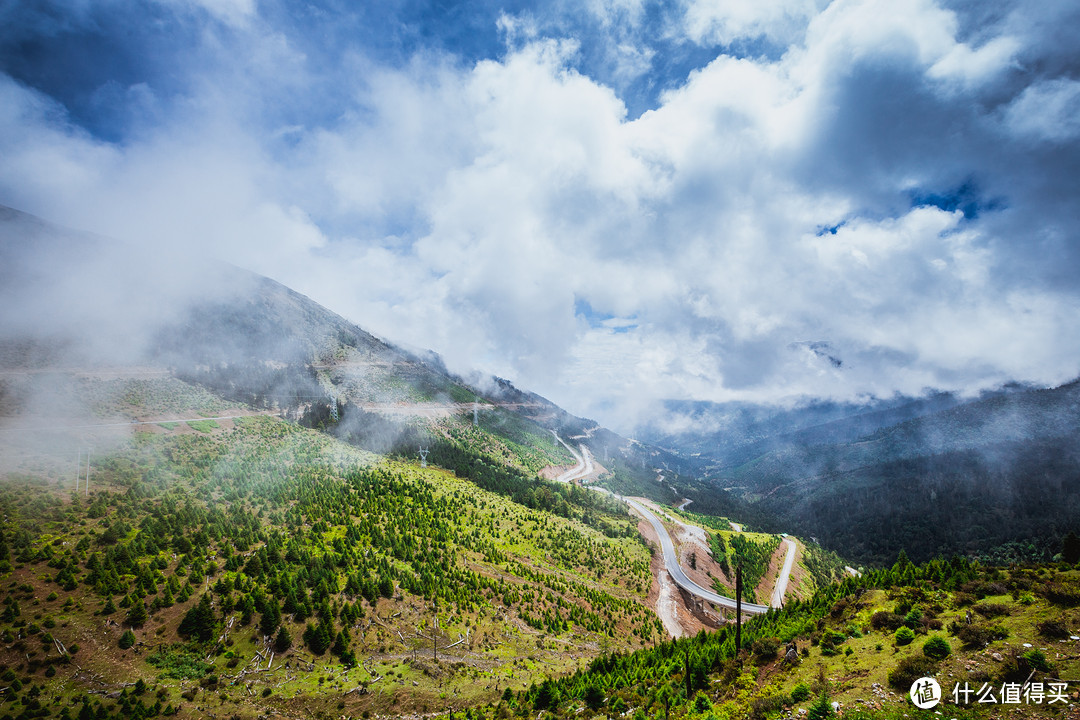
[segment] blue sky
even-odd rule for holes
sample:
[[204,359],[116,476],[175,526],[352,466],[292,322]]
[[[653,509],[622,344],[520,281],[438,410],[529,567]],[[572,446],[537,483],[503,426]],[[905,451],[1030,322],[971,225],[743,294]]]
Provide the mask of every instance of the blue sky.
[[1080,376],[1080,201],[1080,57],[1074,40],[1080,9],[1075,2],[804,0],[587,0],[583,2],[288,2],[284,0],[15,0],[0,7],[0,202],[64,224],[142,243],[212,254],[281,280],[387,339],[439,351],[451,368],[492,371],[615,427],[627,428],[659,398],[785,402],[808,397],[854,398],[939,389],[972,391],[1014,380],[1053,384]]

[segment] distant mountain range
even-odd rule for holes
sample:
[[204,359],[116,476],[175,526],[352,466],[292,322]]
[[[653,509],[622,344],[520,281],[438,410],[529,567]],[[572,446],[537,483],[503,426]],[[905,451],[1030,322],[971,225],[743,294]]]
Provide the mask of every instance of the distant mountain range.
[[920,560],[939,554],[970,554],[1002,560],[1047,559],[1056,553],[1063,535],[1080,528],[1080,382],[1049,389],[1011,386],[970,399],[947,393],[861,404],[816,402],[792,409],[773,409],[740,404],[670,403],[666,409],[684,431],[644,428],[641,438],[693,457],[697,471],[749,503],[762,523],[813,536],[843,555],[871,562],[889,562],[901,548]]

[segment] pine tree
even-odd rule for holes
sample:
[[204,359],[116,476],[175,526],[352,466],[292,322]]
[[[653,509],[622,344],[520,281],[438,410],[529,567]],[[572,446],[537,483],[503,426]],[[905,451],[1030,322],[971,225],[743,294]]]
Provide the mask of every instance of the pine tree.
[[283,653],[290,649],[292,643],[292,639],[286,627],[283,625],[279,628],[275,643],[276,652]]
[[834,709],[826,694],[822,692],[819,697],[808,709],[808,720],[827,720],[835,715]]
[[148,614],[147,609],[142,600],[137,600],[133,602],[125,620],[126,624],[132,627],[140,627],[145,623],[148,618]]
[[272,598],[265,602],[265,608],[260,621],[260,630],[264,636],[272,636],[280,625],[281,617],[280,609],[276,600]]
[[1080,562],[1080,539],[1075,532],[1069,532],[1065,537],[1063,541],[1062,554],[1063,558],[1066,563],[1074,565]]
[[245,595],[240,604],[241,609],[240,626],[246,626],[252,622],[254,611],[255,609],[253,600],[250,595]]
[[185,637],[190,637],[204,643],[213,639],[216,627],[216,619],[211,603],[209,594],[203,594],[198,604],[193,607],[186,613],[177,630],[178,634]]
[[348,637],[346,635],[344,631],[339,631],[336,637],[332,652],[339,657],[344,653],[348,651],[349,647]]
[[132,631],[128,628],[121,636],[118,642],[118,647],[121,649],[127,649],[133,646],[136,641],[136,637]]

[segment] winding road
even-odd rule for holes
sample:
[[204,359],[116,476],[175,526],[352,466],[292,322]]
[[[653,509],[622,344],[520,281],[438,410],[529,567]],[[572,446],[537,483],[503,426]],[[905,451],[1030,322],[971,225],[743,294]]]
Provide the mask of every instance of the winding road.
[[787,545],[787,551],[783,568],[778,577],[772,596],[770,604],[775,608],[780,608],[783,604],[783,599],[787,586],[791,570],[792,570],[796,556],[797,547],[795,542],[790,539],[783,540]]
[[587,477],[594,472],[594,468],[590,452],[584,444],[579,445],[581,453],[577,452],[567,443],[553,430],[551,430],[556,439],[576,458],[577,462],[575,466],[559,475],[555,480],[559,482],[569,482]]
[[[673,543],[666,529],[656,515],[641,503],[629,498],[622,498],[625,502],[651,524],[660,539],[664,564],[673,581],[684,590],[712,604],[732,609],[736,607],[735,599],[723,596],[702,587],[688,578],[679,563]],[[794,543],[789,541],[788,557],[777,584],[782,596],[794,559]],[[770,610],[769,606],[752,603],[742,602],[742,612],[749,614],[762,614]]]

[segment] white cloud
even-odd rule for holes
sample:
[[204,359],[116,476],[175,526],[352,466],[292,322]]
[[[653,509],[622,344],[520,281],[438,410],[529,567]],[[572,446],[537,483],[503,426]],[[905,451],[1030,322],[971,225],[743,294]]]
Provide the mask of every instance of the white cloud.
[[957,43],[929,68],[929,77],[958,81],[968,85],[977,85],[987,81],[1013,65],[1015,56],[1020,47],[1019,41],[1012,37],[997,37],[975,50],[963,43]]
[[255,0],[156,0],[162,3],[185,7],[199,8],[225,24],[237,27],[245,27],[256,16],[256,5]]
[[737,40],[764,37],[775,42],[787,44],[799,40],[809,20],[817,14],[824,3],[814,0],[758,0],[750,3],[745,0],[692,0],[685,5],[682,21],[684,33],[693,41],[700,44],[729,44]]
[[[52,101],[2,78],[0,99],[0,199],[67,224],[149,242],[201,248],[284,281],[383,336],[443,353],[453,367],[491,370],[611,424],[620,424],[610,398],[634,398],[618,412],[633,413],[657,396],[765,400],[804,395],[851,396],[987,385],[1009,379],[1053,382],[1078,372],[1073,282],[1047,282],[1072,266],[1032,254],[1013,231],[1031,228],[1069,248],[1078,236],[1067,212],[1044,198],[1041,160],[1029,160],[1030,139],[1058,143],[1075,152],[1078,83],[1064,79],[1036,79],[1024,90],[1008,70],[1033,53],[1031,36],[1007,24],[976,37],[963,33],[958,15],[928,0],[886,3],[838,0],[824,9],[805,2],[686,5],[687,33],[703,43],[762,37],[791,46],[772,60],[720,56],[674,84],[653,109],[632,120],[617,92],[576,69],[583,45],[575,38],[550,38],[527,15],[502,18],[507,54],[467,66],[446,55],[420,53],[395,69],[357,51],[327,80],[292,45],[287,28],[266,28],[252,16],[235,41],[248,51],[237,69],[212,71],[200,64],[189,93],[135,137],[110,145],[83,133]],[[652,65],[648,44],[633,40],[642,5],[612,1],[593,8],[627,44],[628,77]],[[920,195],[947,197],[974,186],[976,211],[936,207]],[[329,99],[342,112],[314,120],[295,108]],[[573,313],[584,300],[602,320],[587,322]],[[995,93],[1006,102],[998,111],[983,102]],[[821,340],[840,365],[812,349]],[[1055,175],[1069,177],[1067,152]]]
[[1063,142],[1080,137],[1080,82],[1065,78],[1057,78],[1029,86],[1006,108],[1004,115],[1005,124],[1010,131],[1028,138],[1053,142]]

